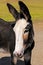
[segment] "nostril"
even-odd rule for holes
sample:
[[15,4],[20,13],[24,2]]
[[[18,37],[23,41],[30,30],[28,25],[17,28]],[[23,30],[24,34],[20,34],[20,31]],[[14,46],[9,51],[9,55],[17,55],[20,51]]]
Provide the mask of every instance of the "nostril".
[[19,52],[15,51],[14,54],[15,57],[22,57],[23,55],[23,51]]
[[21,55],[21,53],[17,53],[17,56],[20,57]]
[[14,55],[16,57],[18,57],[18,54],[15,50]]
[[20,57],[21,55],[21,53],[19,53],[15,52],[14,55],[16,57]]
[[22,54],[21,53],[17,53],[16,57],[17,57],[21,58],[22,56]]

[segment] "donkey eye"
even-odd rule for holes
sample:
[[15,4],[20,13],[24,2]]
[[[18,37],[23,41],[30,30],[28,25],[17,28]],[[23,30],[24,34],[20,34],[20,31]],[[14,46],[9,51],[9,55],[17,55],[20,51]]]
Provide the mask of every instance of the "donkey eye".
[[29,32],[25,32],[23,35],[23,39],[26,40],[28,39]]
[[25,28],[24,33],[30,32],[29,31],[31,27],[30,23],[29,25],[28,23],[27,26]]
[[29,23],[25,28],[24,33],[29,32],[30,27]]
[[24,33],[30,32],[29,31],[29,29],[25,29]]

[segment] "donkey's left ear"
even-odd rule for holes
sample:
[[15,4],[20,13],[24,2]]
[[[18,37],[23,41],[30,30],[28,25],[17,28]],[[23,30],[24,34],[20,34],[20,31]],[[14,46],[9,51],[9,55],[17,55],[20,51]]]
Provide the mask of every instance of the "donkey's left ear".
[[15,18],[16,19],[20,18],[19,17],[19,13],[18,12],[11,4],[7,3],[7,6],[10,12]]
[[30,19],[31,17],[30,13],[26,5],[21,1],[19,1],[20,10],[24,15],[26,19]]

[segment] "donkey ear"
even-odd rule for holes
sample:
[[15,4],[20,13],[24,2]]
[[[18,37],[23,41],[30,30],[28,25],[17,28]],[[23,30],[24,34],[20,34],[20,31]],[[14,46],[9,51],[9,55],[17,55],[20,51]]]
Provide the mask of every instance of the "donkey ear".
[[7,6],[10,12],[15,18],[16,19],[20,18],[19,17],[19,13],[18,12],[11,4],[7,3]]
[[20,10],[24,15],[26,19],[30,19],[31,17],[30,13],[26,5],[21,1],[19,1]]

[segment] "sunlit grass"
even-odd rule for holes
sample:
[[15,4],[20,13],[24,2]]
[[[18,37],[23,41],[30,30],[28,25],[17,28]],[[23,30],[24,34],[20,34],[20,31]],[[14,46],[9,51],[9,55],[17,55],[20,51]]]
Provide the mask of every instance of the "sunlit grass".
[[[41,0],[40,1],[36,1],[32,0],[34,1],[30,0],[32,1],[24,0],[25,3],[30,11],[32,18],[33,19],[43,19],[43,2],[42,4]],[[10,14],[8,9],[6,3],[1,3],[0,1],[0,18],[4,19],[5,20],[10,20],[8,21],[13,20],[14,20],[14,17]],[[16,8],[19,12],[19,7],[18,2],[9,2]]]

